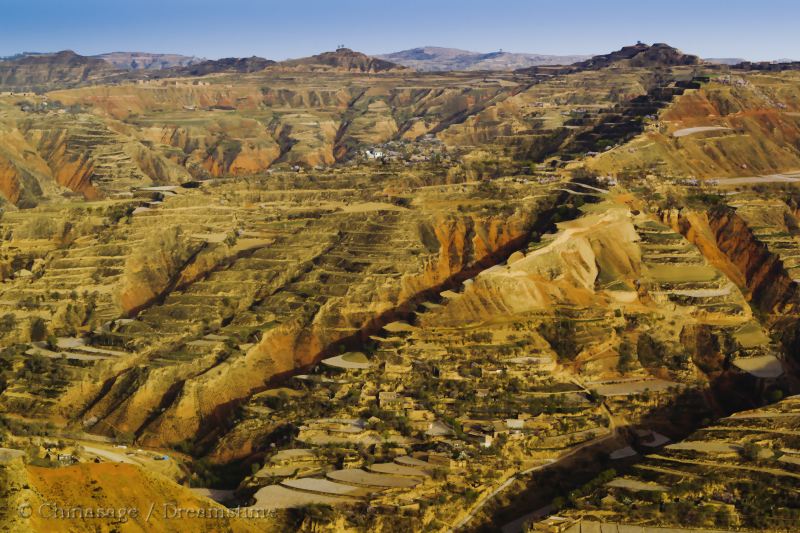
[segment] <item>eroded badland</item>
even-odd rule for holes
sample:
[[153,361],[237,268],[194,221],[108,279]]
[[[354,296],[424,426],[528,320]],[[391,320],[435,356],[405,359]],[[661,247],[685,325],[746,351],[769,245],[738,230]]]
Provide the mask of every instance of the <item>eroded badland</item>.
[[[0,233],[0,498],[6,531],[379,531],[518,530],[597,531],[628,525],[783,531],[800,529],[800,411],[797,407],[800,288],[800,70],[752,65],[716,67],[664,45],[640,45],[564,67],[534,67],[513,72],[420,73],[345,49],[297,61],[222,60],[146,73],[123,73],[103,61],[66,53],[0,62],[0,191],[4,199]],[[48,509],[88,506],[147,510],[151,503],[205,511],[208,516],[57,519]],[[227,507],[261,512],[243,516],[223,512]]]

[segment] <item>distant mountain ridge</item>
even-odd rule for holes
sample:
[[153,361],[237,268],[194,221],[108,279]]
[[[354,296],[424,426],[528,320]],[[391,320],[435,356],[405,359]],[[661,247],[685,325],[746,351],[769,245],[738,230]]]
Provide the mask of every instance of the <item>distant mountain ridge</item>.
[[650,45],[640,42],[634,45],[625,46],[618,50],[605,54],[593,56],[589,59],[568,65],[558,66],[535,66],[515,71],[522,74],[537,75],[543,74],[550,75],[561,75],[590,70],[599,70],[610,67],[643,68],[657,68],[708,64],[697,56],[683,53],[678,49],[663,43],[657,43]]
[[[10,59],[0,60],[0,87],[7,90],[37,92],[94,83],[120,82],[125,80],[204,76],[209,74],[248,73],[261,71],[277,62],[256,56],[245,58],[225,58],[217,60],[206,60],[170,54],[122,53],[104,54],[102,58],[98,56],[83,56],[69,50],[53,53],[29,53],[19,54]],[[163,67],[174,62],[175,66]]]
[[[741,61],[737,58],[702,59],[696,55],[686,54],[664,43],[647,44],[638,43],[607,54],[592,56],[556,56],[502,52],[478,53],[451,48],[423,47],[380,56],[371,56],[347,48],[343,48],[307,57],[277,62],[257,56],[208,60],[192,56],[138,52],[115,52],[93,56],[84,56],[70,50],[51,53],[25,52],[0,59],[0,87],[4,90],[42,92],[55,89],[102,83],[117,83],[134,80],[194,77],[217,74],[249,74],[267,69],[304,72],[329,71],[372,74],[410,69],[423,72],[460,70],[465,71],[510,71],[530,75],[555,75],[614,67],[655,68],[698,65],[724,65],[734,69],[774,71],[800,70],[799,62],[757,62]],[[519,67],[532,63],[536,65]]]
[[405,66],[375,56],[371,56],[346,48],[340,48],[335,51],[331,51],[304,58],[283,61],[278,64],[276,68],[301,69],[331,69],[352,72],[374,73],[395,70],[404,70]]
[[375,57],[392,62],[424,72],[461,70],[511,70],[540,65],[558,65],[569,64],[588,59],[589,55],[552,55],[506,52],[502,51],[483,53],[451,48],[427,46],[387,54],[377,55]]
[[275,64],[275,61],[256,56],[244,58],[224,58],[216,60],[205,60],[198,63],[180,67],[175,67],[160,72],[166,73],[172,76],[201,76],[209,74],[224,73],[248,73],[260,71]]
[[55,85],[66,87],[107,77],[117,70],[105,60],[80,55],[69,49],[61,52],[43,54],[35,53],[20,54],[12,59],[0,61],[0,86],[12,90],[36,90]]
[[215,74],[247,74],[262,71],[268,68],[302,71],[317,71],[330,70],[355,73],[377,73],[387,71],[403,70],[407,67],[345,48],[308,57],[278,62],[256,56],[241,58],[232,57],[213,60],[203,60],[199,58],[174,54],[154,54],[134,52],[117,52],[95,56],[84,56],[69,50],[52,53],[22,53],[0,60],[0,87],[5,90],[42,92],[59,88],[68,88],[87,84],[184,77],[196,77]]
[[713,64],[726,65],[735,65],[747,61],[743,58],[738,58],[733,57],[729,58],[704,58],[704,60],[708,62]]
[[784,58],[768,61],[750,61],[744,58],[737,58],[704,58],[705,61],[715,64],[733,65],[749,63],[772,64],[797,63],[798,60],[788,58]]
[[652,45],[648,45],[641,42],[631,46],[626,46],[614,52],[595,56],[585,61],[575,63],[574,66],[584,69],[592,70],[606,67],[615,64],[621,64],[632,67],[679,66],[686,65],[695,65],[703,62],[697,55],[686,54],[675,48],[664,43],[656,43]]
[[104,60],[116,68],[126,70],[157,70],[176,67],[182,67],[200,63],[207,60],[196,56],[187,56],[179,54],[139,52],[112,52],[110,53],[98,54],[90,57]]
[[26,57],[30,56],[34,56],[47,55],[47,53],[35,52],[29,52],[25,51],[7,56],[0,56],[0,61],[12,61],[20,59]]

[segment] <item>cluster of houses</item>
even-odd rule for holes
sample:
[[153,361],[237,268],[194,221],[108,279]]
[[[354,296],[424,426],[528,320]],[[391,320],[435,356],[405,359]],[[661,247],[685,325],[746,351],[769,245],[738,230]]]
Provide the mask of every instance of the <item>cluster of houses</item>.
[[150,79],[138,79],[135,83],[142,86],[175,87],[207,86],[209,86],[210,82],[199,80],[183,80],[185,79],[178,80],[170,79],[166,80]]
[[[284,395],[292,407],[254,409],[247,415],[269,421],[272,427],[296,426],[296,435],[267,457],[263,468],[247,481],[250,487],[270,489],[264,493],[298,497],[296,491],[316,485],[327,490],[342,489],[333,483],[396,483],[400,484],[371,497],[372,508],[409,510],[446,486],[459,486],[481,491],[497,482],[497,477],[517,461],[523,470],[543,460],[531,451],[543,446],[558,450],[575,444],[577,438],[587,440],[606,430],[606,420],[580,390],[549,378],[556,366],[554,355],[533,347],[522,333],[514,346],[490,343],[479,337],[467,341],[458,333],[437,332],[433,338],[417,337],[414,328],[404,323],[395,323],[404,327],[386,327],[389,337],[376,337],[379,346],[370,354],[350,352],[324,360],[308,374],[297,375]],[[442,479],[411,472],[414,468],[430,472],[435,457],[441,457],[448,474]],[[562,422],[561,408],[568,408],[567,423]],[[333,462],[324,458],[334,452],[340,458]]]
[[447,161],[451,159],[451,155],[444,149],[442,141],[431,134],[425,134],[412,143],[404,140],[395,140],[389,141],[379,146],[373,146],[363,150],[363,158],[369,161],[394,161],[401,160],[407,163],[414,163],[429,162],[434,160]]
[[36,96],[36,93],[30,92],[26,92],[4,91],[0,91],[0,97],[32,97]]

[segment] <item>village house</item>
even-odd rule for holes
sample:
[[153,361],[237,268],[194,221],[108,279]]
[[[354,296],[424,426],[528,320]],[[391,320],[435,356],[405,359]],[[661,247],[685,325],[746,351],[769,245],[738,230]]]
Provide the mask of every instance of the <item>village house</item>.
[[505,419],[506,429],[513,431],[520,431],[524,428],[525,420],[518,418],[514,419]]
[[393,411],[402,410],[404,401],[404,398],[395,392],[387,391],[383,391],[378,394],[378,404],[381,409]]
[[402,396],[395,392],[384,391],[378,393],[378,407],[379,407],[388,411],[400,411],[414,408],[414,399],[407,396]]
[[555,516],[550,516],[544,520],[533,524],[533,530],[538,532],[539,531],[549,533],[564,533],[571,530],[574,530],[574,527],[580,523],[580,520]]
[[70,465],[76,462],[77,462],[77,458],[73,455],[69,454],[58,454],[57,458],[59,462],[60,463],[66,465]]

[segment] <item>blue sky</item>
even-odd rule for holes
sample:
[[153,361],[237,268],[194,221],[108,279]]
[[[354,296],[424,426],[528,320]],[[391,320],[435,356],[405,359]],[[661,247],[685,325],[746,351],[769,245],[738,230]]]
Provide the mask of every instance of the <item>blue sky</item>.
[[23,51],[54,51],[68,48],[84,54],[118,51],[174,52],[211,58],[256,55],[276,59],[304,56],[335,48],[338,43],[366,53],[376,54],[426,45],[446,46],[481,51],[500,50],[554,54],[585,54],[604,53],[636,41],[665,42],[689,52],[708,57],[740,57],[756,59],[800,58],[800,2],[796,0],[637,0],[491,0],[288,0],[280,1],[268,0],[0,0],[0,56]]

